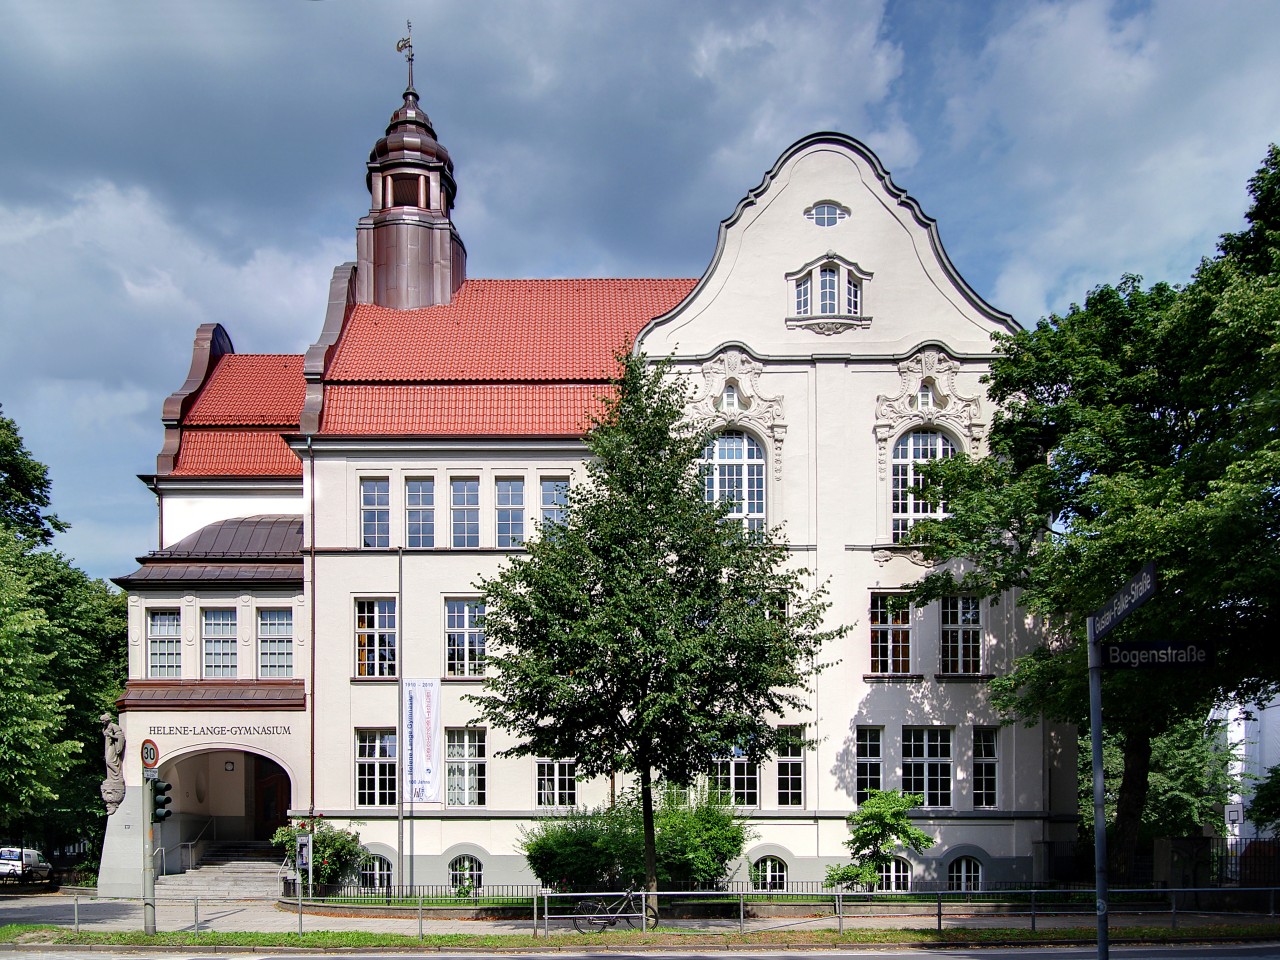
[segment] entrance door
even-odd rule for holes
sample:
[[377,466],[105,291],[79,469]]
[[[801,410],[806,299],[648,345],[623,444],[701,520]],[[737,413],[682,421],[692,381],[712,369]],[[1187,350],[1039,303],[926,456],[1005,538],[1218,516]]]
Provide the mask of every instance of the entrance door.
[[291,804],[291,787],[289,777],[282,767],[271,759],[261,756],[255,756],[254,771],[254,840],[270,840],[277,828],[287,825],[287,812]]

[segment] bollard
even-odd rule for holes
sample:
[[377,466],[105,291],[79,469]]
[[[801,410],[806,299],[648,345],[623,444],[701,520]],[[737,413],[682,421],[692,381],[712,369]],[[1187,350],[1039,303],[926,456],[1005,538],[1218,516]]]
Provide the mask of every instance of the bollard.
[[199,896],[194,899],[194,932],[197,937],[200,932],[199,905]]
[[836,907],[838,926],[838,933],[843,936],[844,930],[844,921],[842,907],[842,893],[838,891],[836,895]]
[[538,924],[538,898],[536,892],[532,898],[533,922],[533,935],[536,939],[539,931]]
[[941,892],[937,892],[937,897],[936,916],[937,930],[941,931],[943,928],[942,918],[943,914],[942,907],[942,899]]
[[79,922],[79,895],[77,894],[74,898],[74,932],[78,935],[80,931]]
[[1171,923],[1171,929],[1176,930],[1178,926],[1177,909],[1176,896],[1175,892],[1171,890],[1169,894],[1170,901]]
[[739,930],[740,934],[745,933],[745,899],[744,895],[740,893],[739,896]]
[[1036,892],[1032,889],[1031,896],[1031,931],[1036,933],[1037,927],[1036,902]]
[[421,894],[420,895],[417,913],[418,927],[418,932],[420,941],[424,940],[423,913],[423,898]]

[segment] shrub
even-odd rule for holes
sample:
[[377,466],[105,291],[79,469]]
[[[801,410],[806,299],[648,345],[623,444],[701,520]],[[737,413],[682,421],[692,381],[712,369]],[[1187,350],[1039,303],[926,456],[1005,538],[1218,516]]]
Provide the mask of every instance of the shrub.
[[278,829],[272,837],[272,842],[283,848],[284,856],[289,867],[296,870],[296,841],[299,834],[310,833],[312,837],[312,875],[317,885],[337,885],[357,881],[361,867],[369,855],[360,842],[359,834],[352,830],[336,828],[318,816],[299,820]]

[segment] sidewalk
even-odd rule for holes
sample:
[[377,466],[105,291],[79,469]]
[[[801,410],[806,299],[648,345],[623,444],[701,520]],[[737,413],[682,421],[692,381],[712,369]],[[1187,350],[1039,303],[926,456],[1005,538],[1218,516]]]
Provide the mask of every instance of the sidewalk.
[[[97,900],[57,893],[26,895],[0,895],[0,923],[49,924],[71,928],[77,923],[84,932],[139,931],[144,927],[141,902],[134,900]],[[278,906],[276,901],[250,900],[157,900],[156,925],[159,932],[194,931],[197,917],[201,931],[298,933],[299,915]],[[331,916],[303,913],[302,931],[360,931],[419,936],[419,922],[416,918]],[[533,934],[533,920],[470,920],[425,918],[422,922],[423,934]],[[837,922],[833,916],[810,918],[774,917],[746,920],[747,933],[771,930],[836,930]],[[952,915],[942,917],[946,928],[1030,928],[1030,917],[1023,915]],[[930,912],[907,916],[845,918],[845,928],[937,928],[936,915]],[[1276,922],[1280,932],[1280,920],[1268,917],[1178,912],[1178,927]],[[738,920],[699,920],[662,921],[667,932],[738,933]],[[1167,912],[1139,914],[1112,914],[1111,927],[1137,926],[1170,927],[1173,919]],[[1094,928],[1095,920],[1091,912],[1065,916],[1036,916],[1038,929]],[[568,917],[551,920],[550,931],[553,936],[576,933]]]

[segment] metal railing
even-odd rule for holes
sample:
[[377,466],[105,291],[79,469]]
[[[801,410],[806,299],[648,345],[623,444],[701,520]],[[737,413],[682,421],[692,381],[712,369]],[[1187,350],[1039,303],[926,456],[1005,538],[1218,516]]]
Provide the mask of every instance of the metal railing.
[[195,847],[204,842],[204,833],[212,825],[214,829],[211,840],[216,840],[216,818],[210,816],[192,841],[182,841],[179,845],[183,852],[181,860],[183,871],[194,868],[198,860]]

